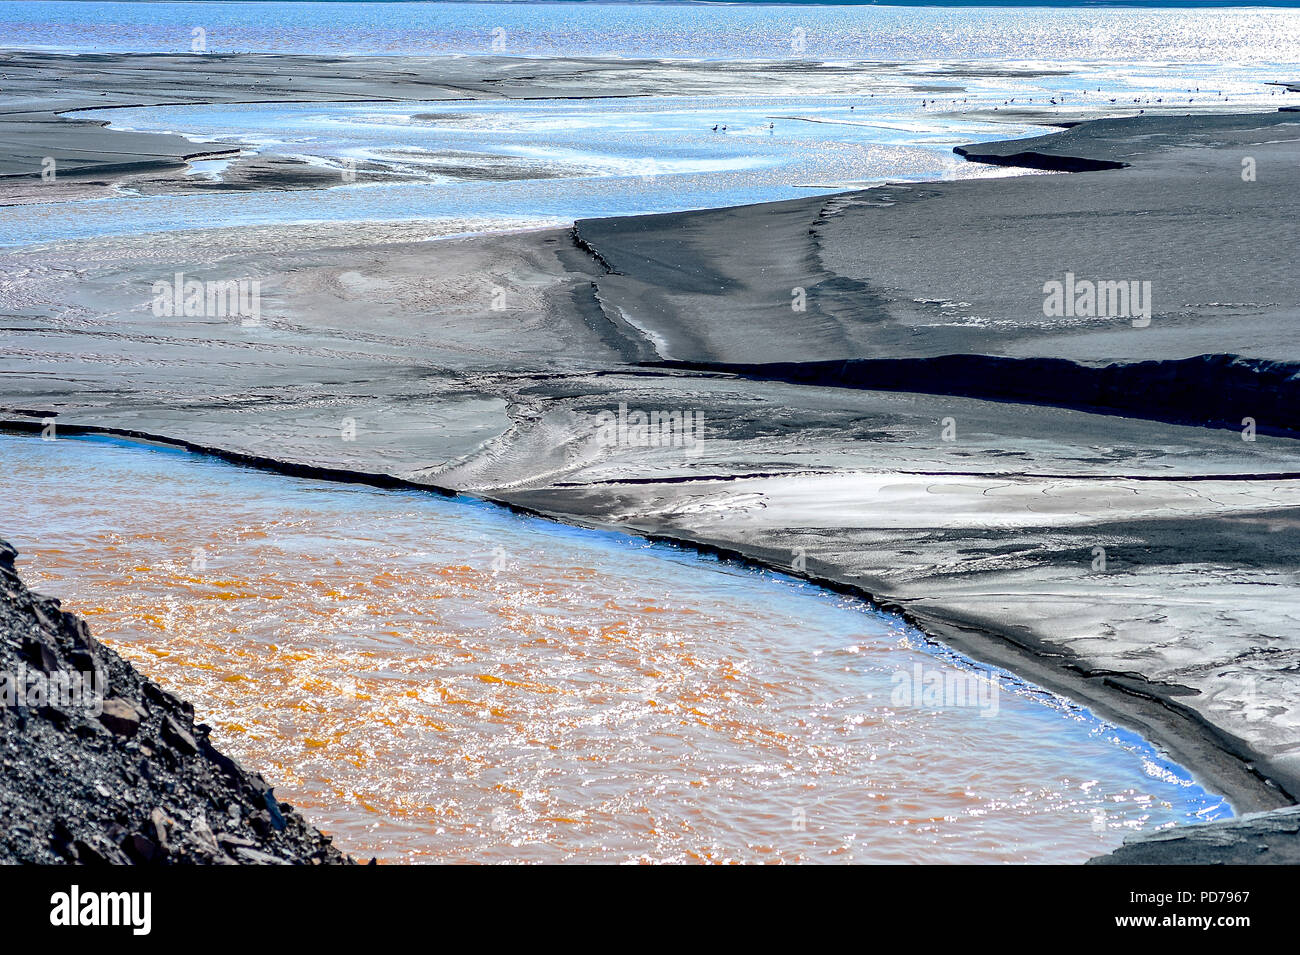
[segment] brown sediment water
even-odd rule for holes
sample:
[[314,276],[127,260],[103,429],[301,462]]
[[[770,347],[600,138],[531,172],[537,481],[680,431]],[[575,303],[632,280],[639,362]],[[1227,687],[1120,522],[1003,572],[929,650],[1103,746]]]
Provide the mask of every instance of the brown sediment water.
[[102,438],[49,440],[0,435],[0,464],[6,477],[0,532],[20,549],[20,569],[34,589],[61,597],[97,634],[152,678],[193,703],[217,744],[263,775],[347,851],[388,861],[719,861],[1074,862],[1108,850],[1130,832],[1228,815],[1227,805],[1144,741],[1061,698],[935,646],[901,620],[801,582],[626,537],[558,526],[478,503],[272,475],[198,456]]

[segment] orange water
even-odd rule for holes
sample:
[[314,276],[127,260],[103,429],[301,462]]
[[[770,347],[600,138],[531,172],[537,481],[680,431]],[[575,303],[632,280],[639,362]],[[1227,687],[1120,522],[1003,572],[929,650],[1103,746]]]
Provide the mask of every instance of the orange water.
[[1229,813],[1226,806],[1144,742],[1058,697],[998,676],[996,706],[945,699],[917,706],[894,695],[900,680],[917,673],[977,674],[970,662],[929,645],[899,620],[799,582],[623,538],[513,516],[485,505],[268,475],[196,456],[110,441],[0,436],[0,534],[20,547],[20,568],[34,589],[60,596],[106,641],[158,682],[193,702],[216,744],[263,774],[347,851],[388,861],[1078,861],[1117,845],[1128,832]]

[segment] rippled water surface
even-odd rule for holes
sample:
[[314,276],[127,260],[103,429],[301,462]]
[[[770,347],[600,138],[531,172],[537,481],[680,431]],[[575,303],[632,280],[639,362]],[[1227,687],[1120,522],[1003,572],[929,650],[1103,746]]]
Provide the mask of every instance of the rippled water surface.
[[[159,682],[192,701],[218,744],[259,770],[350,852],[389,861],[624,860],[1075,862],[1109,849],[1132,831],[1229,815],[1228,807],[1134,735],[1099,721],[1084,709],[931,645],[897,619],[799,582],[619,536],[564,528],[475,503],[268,475],[184,453],[100,439],[41,439],[0,435],[0,534],[20,547],[20,569],[35,589],[60,596],[103,638]],[[966,680],[972,694],[908,697],[937,676]]]
[[603,56],[720,59],[763,59],[788,55],[830,59],[927,60],[944,59],[1141,60],[1283,62],[1300,60],[1300,11],[1259,9],[1087,9],[919,7],[737,4],[573,3],[115,3],[7,0],[0,2],[0,46],[91,52],[126,51],[190,51],[195,28],[202,28],[210,52],[356,53],[361,54],[498,54],[522,56]]

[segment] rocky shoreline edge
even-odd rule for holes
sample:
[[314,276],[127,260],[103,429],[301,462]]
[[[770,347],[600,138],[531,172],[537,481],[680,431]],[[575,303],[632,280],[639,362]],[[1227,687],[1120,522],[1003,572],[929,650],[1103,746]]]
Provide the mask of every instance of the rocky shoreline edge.
[[0,540],[0,750],[0,863],[73,864],[333,865],[354,863],[290,805],[277,799],[271,786],[211,745],[208,725],[194,722],[194,708],[141,675],[133,666],[93,637],[83,619],[62,610],[57,599],[30,592],[15,570],[16,550]]

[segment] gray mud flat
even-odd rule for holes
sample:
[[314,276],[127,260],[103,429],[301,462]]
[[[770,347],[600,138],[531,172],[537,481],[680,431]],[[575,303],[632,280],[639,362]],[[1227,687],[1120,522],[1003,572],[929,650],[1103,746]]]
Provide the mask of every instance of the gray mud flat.
[[[1157,742],[1243,812],[1293,805],[1300,790],[1300,408],[1300,283],[1289,254],[1299,238],[1300,114],[1285,112],[1233,117],[1142,117],[1074,126],[1058,139],[970,147],[977,156],[1032,154],[1091,171],[990,181],[914,184],[733,209],[581,222],[572,229],[420,242],[409,225],[293,226],[89,240],[1,252],[5,341],[0,356],[0,405],[13,428],[97,429],[178,441],[283,469],[319,468],[379,483],[396,479],[492,499],[543,515],[717,550],[872,598],[962,651],[1065,693]],[[151,284],[181,270],[196,278],[252,277],[262,281],[264,321],[254,328],[222,318],[155,318],[148,309]],[[1124,316],[1046,316],[1043,285],[1066,275],[1152,282],[1150,323]],[[599,422],[621,410],[700,415],[701,442],[611,440]],[[679,74],[672,89],[688,92],[704,79]],[[575,90],[582,71],[556,80],[556,90]],[[1256,162],[1255,181],[1242,179],[1245,158]]]

